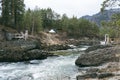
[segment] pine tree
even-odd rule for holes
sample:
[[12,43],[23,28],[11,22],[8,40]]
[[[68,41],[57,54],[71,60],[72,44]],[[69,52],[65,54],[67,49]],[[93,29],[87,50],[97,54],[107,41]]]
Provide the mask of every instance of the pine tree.
[[2,24],[5,25],[9,25],[10,18],[9,14],[10,16],[10,5],[8,1],[6,0],[1,0],[2,10]]
[[2,5],[2,24],[5,25],[13,27],[17,29],[19,29],[19,25],[21,24],[23,17],[25,8],[24,10],[25,7],[24,2],[24,0],[1,0],[1,5],[2,3],[1,7]]
[[25,8],[24,1],[25,0],[12,0],[12,5],[14,6],[11,7],[12,11],[11,9],[12,13],[12,18],[14,22],[12,23],[14,23],[14,27],[17,27],[15,28],[20,29],[20,25],[21,25],[24,14],[24,9],[25,11],[24,6]]

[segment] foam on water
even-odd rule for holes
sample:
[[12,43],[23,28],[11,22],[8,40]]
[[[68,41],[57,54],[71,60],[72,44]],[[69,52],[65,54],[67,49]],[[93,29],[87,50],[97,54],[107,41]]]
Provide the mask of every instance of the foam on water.
[[[72,54],[68,56],[52,57],[50,57],[44,60],[32,60],[31,63],[33,64],[23,63],[25,62],[13,63],[0,63],[0,80],[76,80],[75,78],[75,74],[78,73],[78,68],[79,67],[75,66],[75,61],[79,55],[80,54],[73,54],[75,53]],[[85,48],[81,48],[81,50],[85,50]]]

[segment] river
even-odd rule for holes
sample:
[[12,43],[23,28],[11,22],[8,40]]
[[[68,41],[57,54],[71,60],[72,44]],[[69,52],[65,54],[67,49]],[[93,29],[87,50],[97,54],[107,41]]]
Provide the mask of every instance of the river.
[[81,51],[84,50],[88,47],[86,46],[84,46],[80,48],[79,49],[78,53],[77,51],[76,51],[77,49],[71,50],[71,54],[64,56],[60,55],[62,56],[56,57],[48,57],[47,59],[43,60],[33,60],[29,62],[25,62],[11,63],[0,63],[0,80],[76,80],[76,75],[78,72],[78,68],[79,67],[75,66],[75,61],[80,54],[78,54],[83,52]]

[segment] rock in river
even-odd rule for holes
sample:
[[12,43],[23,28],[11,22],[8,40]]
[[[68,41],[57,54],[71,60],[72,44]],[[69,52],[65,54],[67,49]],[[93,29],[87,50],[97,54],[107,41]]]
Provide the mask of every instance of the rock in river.
[[86,54],[87,53],[91,51],[93,51],[99,49],[103,49],[108,47],[112,47],[112,45],[94,45],[85,50]]
[[47,58],[48,54],[49,53],[41,50],[39,49],[37,45],[38,45],[37,41],[29,41],[21,40],[18,40],[14,41],[8,41],[0,43],[1,44],[0,49],[0,62],[14,62],[23,61],[35,59],[43,59]]
[[[79,75],[75,78],[78,80],[85,80],[86,79],[87,80],[89,77],[90,80],[95,79],[93,78],[101,79],[109,77],[113,77],[115,75],[112,73],[87,73],[89,74]],[[91,77],[92,79],[90,79]]]
[[114,61],[119,60],[117,56],[115,55],[120,52],[120,48],[119,50],[120,47],[108,47],[108,48],[93,50],[95,51],[91,51],[87,53],[83,54],[79,57],[78,58],[75,62],[76,65],[80,67],[95,66],[97,66],[107,62],[111,62]]

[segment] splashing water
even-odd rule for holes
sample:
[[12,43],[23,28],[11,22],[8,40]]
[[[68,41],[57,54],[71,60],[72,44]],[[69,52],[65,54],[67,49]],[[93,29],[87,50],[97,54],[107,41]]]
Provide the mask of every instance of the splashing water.
[[[50,57],[44,60],[34,60],[30,61],[30,63],[21,62],[15,63],[0,63],[0,80],[76,80],[76,75],[74,75],[78,73],[78,68],[79,67],[75,66],[75,61],[79,55],[80,54],[70,54],[72,55],[64,56],[54,57]],[[86,48],[81,48],[81,50],[83,50]]]

